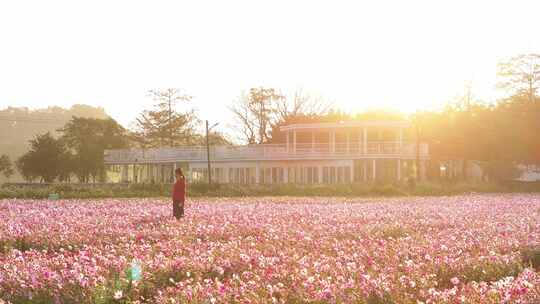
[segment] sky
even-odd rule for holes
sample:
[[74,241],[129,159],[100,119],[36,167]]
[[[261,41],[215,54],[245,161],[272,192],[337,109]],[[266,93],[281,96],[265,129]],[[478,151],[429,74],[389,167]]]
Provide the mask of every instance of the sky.
[[540,52],[537,14],[540,9],[540,1],[460,1],[414,1],[338,1],[292,0],[250,1],[161,1],[79,0],[49,1],[4,0],[0,2],[0,109],[8,106],[45,107],[50,105],[69,106],[80,103],[103,107],[115,119],[127,126],[152,102],[146,92],[151,89],[175,87],[194,97],[185,107],[196,107],[200,118],[220,123],[219,129],[230,128],[232,115],[227,108],[242,92],[257,86],[275,87],[289,93],[298,87],[329,100],[339,109],[355,112],[371,108],[391,108],[406,112],[422,109],[435,109],[463,93],[466,83],[471,81],[474,96],[489,103],[502,93],[495,90],[497,61],[522,53]]

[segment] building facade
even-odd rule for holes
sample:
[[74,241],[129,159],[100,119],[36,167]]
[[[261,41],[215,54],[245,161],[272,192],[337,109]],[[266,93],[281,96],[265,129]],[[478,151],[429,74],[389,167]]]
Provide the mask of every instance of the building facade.
[[[173,181],[175,168],[181,167],[190,182],[204,182],[208,180],[208,163],[210,162],[213,183],[258,184],[280,184],[287,183],[310,184],[326,184],[383,181],[398,181],[413,176],[425,179],[427,162],[429,158],[428,144],[418,144],[404,140],[404,134],[411,124],[404,121],[371,121],[355,122],[294,124],[281,127],[281,131],[285,134],[284,144],[264,144],[237,146],[210,146],[210,161],[207,156],[206,146],[179,147],[175,148],[112,150],[105,151],[105,164],[107,168],[107,182],[144,183],[168,183]],[[417,169],[415,165],[417,157],[420,161]]]

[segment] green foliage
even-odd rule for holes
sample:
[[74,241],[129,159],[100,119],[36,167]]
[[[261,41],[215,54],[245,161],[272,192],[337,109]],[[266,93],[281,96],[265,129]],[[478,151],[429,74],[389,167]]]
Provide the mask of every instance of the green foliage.
[[460,267],[442,266],[436,270],[438,285],[441,288],[452,288],[451,278],[457,277],[462,283],[475,282],[494,282],[509,276],[517,277],[523,270],[523,265],[518,261],[509,263],[485,261],[476,261],[473,263],[458,266]]
[[392,300],[391,296],[387,293],[383,293],[385,294],[381,296],[376,294],[377,293],[371,293],[367,299],[366,300],[366,304],[392,304],[396,303],[396,302]]
[[[514,192],[540,192],[540,183],[515,184],[481,183],[461,183],[451,184],[421,183],[412,189],[403,184],[346,184],[324,185],[296,185],[292,184],[272,185],[223,185],[200,183],[196,183],[188,185],[188,197],[229,197],[286,196],[309,197],[314,196],[329,197],[333,196],[354,197],[387,197],[410,196],[442,196],[475,193]],[[172,184],[41,184],[29,184],[25,185],[7,184],[0,188],[0,198],[47,199],[51,193],[58,193],[61,199],[89,198],[124,198],[147,197],[171,197]]]
[[34,139],[30,140],[30,151],[20,157],[17,161],[17,168],[21,174],[27,180],[31,181],[37,178],[44,182],[51,183],[60,176],[64,174],[65,167],[64,165],[70,157],[68,152],[64,144],[61,140],[55,138],[48,132],[44,134],[36,136]]
[[0,156],[0,174],[2,174],[7,178],[11,177],[14,173],[12,166],[11,160],[10,160],[9,156],[4,154]]
[[[23,107],[19,108],[14,107],[10,107],[0,110],[0,117],[5,118],[0,121],[0,131],[1,153],[7,155],[14,161],[27,152],[28,146],[28,142],[38,134],[49,132],[54,136],[58,136],[57,130],[69,121],[73,116],[99,118],[103,119],[108,117],[103,108],[94,107],[85,105],[74,105],[68,109],[57,107],[51,107],[40,109],[31,110]],[[21,177],[16,170],[10,180],[13,181],[22,181]],[[6,178],[0,174],[0,183],[5,182]]]
[[540,86],[540,54],[530,53],[532,54],[521,54],[499,63],[498,68],[498,75],[500,79],[498,86],[503,89],[507,90],[512,95],[524,95],[532,101],[535,97]]
[[180,89],[172,88],[160,90],[152,90],[148,93],[153,99],[155,103],[152,110],[144,110],[136,120],[136,130],[133,134],[132,139],[139,144],[142,148],[184,145],[194,144],[195,132],[195,125],[198,120],[194,111],[180,112],[176,110],[176,105],[181,102],[187,102],[191,100],[192,96],[182,94]]
[[379,227],[378,227],[372,230],[371,233],[377,237],[379,238],[386,239],[399,239],[405,237],[406,237],[412,233],[409,230],[404,227],[393,225],[387,225]]
[[73,153],[73,157],[66,159],[62,166],[68,169],[76,175],[79,181],[84,182],[94,181],[102,179],[105,173],[104,162],[104,149],[120,149],[128,146],[128,142],[125,129],[112,119],[95,119],[89,118],[73,117],[63,128],[59,130],[62,134],[62,139]]
[[111,119],[98,119],[74,117],[59,131],[64,135],[58,139],[54,138],[50,132],[39,135],[29,141],[31,150],[17,159],[16,167],[25,180],[32,181],[38,179],[43,182],[50,183],[54,181],[70,182],[73,172],[80,182],[87,182],[91,179],[98,180],[105,175],[104,162],[104,149],[124,148],[128,145],[124,128]]
[[521,254],[522,260],[525,266],[529,267],[529,266],[534,268],[538,270],[540,270],[540,247],[526,247],[521,250]]

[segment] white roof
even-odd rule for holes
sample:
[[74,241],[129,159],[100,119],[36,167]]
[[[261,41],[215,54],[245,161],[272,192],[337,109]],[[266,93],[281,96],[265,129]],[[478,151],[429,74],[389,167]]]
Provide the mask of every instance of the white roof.
[[341,121],[343,122],[327,123],[314,123],[292,124],[280,127],[280,130],[283,131],[305,129],[326,129],[343,128],[366,127],[371,127],[375,126],[380,127],[406,127],[410,126],[410,122],[406,121]]

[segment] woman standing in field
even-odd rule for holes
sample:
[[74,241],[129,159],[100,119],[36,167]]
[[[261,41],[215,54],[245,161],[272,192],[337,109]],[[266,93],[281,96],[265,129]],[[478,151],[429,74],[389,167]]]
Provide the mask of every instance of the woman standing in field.
[[186,184],[185,177],[182,172],[181,168],[176,168],[175,173],[176,181],[173,187],[172,195],[173,205],[173,215],[177,220],[184,216],[184,207],[186,195]]

